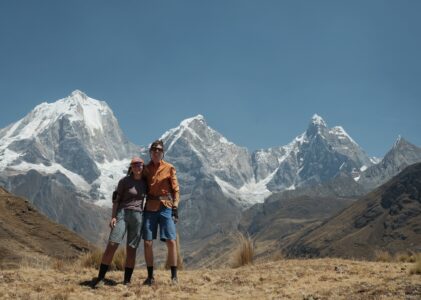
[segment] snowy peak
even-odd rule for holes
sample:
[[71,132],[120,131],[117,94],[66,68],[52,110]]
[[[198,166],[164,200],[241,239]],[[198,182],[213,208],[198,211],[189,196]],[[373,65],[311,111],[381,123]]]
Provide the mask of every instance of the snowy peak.
[[69,115],[71,121],[81,121],[85,123],[88,130],[93,134],[97,130],[103,131],[103,117],[109,114],[113,115],[111,110],[105,102],[96,100],[88,97],[88,96],[79,90],[75,90],[66,98],[59,100],[52,104],[53,109],[60,111],[65,110],[64,114]]
[[45,102],[38,105],[25,117],[7,128],[7,132],[3,131],[2,137],[6,138],[17,137],[20,139],[31,139],[47,130],[63,117],[67,117],[70,122],[81,122],[85,124],[85,128],[93,135],[97,130],[103,131],[104,116],[114,116],[111,110],[105,102],[96,100],[89,97],[81,91],[77,90],[67,97],[52,103]]
[[317,114],[315,114],[312,116],[311,125],[318,126],[327,127],[327,125],[323,118]]
[[193,117],[189,118],[188,118],[184,120],[180,123],[180,127],[194,127],[194,125],[199,124],[207,126],[206,120],[204,119],[203,115],[199,114]]
[[323,118],[316,114],[314,114],[308,126],[308,128],[306,131],[308,137],[312,137],[318,135],[323,134],[327,128],[327,125]]
[[393,149],[398,149],[403,148],[410,145],[410,146],[414,146],[412,145],[400,135],[399,135],[393,146]]
[[207,145],[212,144],[216,144],[221,143],[225,144],[234,145],[219,133],[207,125],[205,118],[199,114],[199,115],[183,120],[178,127],[169,130],[162,135],[160,139],[163,140],[166,145],[167,152],[171,150],[174,145],[181,139],[186,140],[188,144],[192,145],[200,143],[201,144],[206,143]]
[[330,134],[337,136],[338,139],[343,140],[348,140],[353,143],[356,144],[357,144],[347,133],[342,126],[336,126],[332,128],[329,131]]
[[70,97],[74,99],[78,98],[87,100],[89,97],[83,92],[79,90],[75,90],[70,94],[69,98]]

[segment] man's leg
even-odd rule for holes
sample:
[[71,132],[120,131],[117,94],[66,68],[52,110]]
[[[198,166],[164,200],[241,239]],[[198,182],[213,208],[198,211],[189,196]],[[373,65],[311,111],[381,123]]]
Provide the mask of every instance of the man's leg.
[[172,209],[164,207],[166,208],[161,209],[160,214],[160,239],[166,242],[167,247],[168,251],[168,264],[171,268],[171,278],[173,283],[177,283],[177,256],[176,237],[177,239],[176,232],[176,226],[172,217]]
[[168,252],[168,262],[171,268],[171,279],[176,280],[177,278],[177,257],[176,240],[168,240],[166,241]]
[[158,223],[158,212],[144,212],[143,217],[143,232],[142,236],[144,240],[144,253],[146,265],[147,265],[148,277],[143,284],[146,285],[150,285],[154,283],[153,272],[153,266],[154,262],[153,253],[153,239],[156,239]]
[[149,285],[153,284],[154,280],[153,271],[153,241],[151,240],[145,240],[144,243],[144,250],[145,260],[147,267],[148,277],[145,281],[144,283],[145,285]]

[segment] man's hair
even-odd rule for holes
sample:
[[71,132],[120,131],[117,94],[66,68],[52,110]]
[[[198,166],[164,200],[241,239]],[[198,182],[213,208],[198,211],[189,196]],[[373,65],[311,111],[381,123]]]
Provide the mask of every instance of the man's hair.
[[149,151],[153,150],[151,149],[158,146],[161,146],[164,152],[164,144],[162,140],[155,140],[151,145]]

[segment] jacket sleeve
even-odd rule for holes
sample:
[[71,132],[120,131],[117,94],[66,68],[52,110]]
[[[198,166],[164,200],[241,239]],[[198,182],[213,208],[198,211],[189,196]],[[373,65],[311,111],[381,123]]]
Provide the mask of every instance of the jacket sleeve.
[[172,165],[170,172],[170,181],[172,190],[173,206],[177,208],[180,200],[179,186],[176,174],[176,171],[174,167]]

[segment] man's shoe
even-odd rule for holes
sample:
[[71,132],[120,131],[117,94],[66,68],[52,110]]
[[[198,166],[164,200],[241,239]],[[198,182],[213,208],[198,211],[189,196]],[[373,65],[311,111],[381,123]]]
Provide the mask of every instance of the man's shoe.
[[99,288],[103,287],[105,283],[104,280],[105,279],[101,279],[97,278],[93,280],[92,283],[92,288],[96,289]]
[[143,285],[147,285],[150,286],[154,284],[155,282],[155,281],[153,277],[151,278],[148,277],[143,283]]
[[178,285],[178,278],[177,277],[173,277],[172,279],[171,277],[171,284],[174,285]]
[[128,287],[132,284],[131,283],[130,281],[124,281],[123,284],[124,285],[127,287]]

